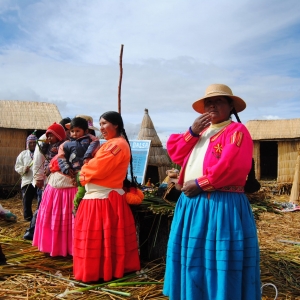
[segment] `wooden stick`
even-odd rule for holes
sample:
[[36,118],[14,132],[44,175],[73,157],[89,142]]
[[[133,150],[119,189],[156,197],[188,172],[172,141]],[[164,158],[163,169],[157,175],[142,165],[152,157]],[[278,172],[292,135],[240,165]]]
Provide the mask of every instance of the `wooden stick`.
[[286,240],[282,240],[278,239],[277,241],[283,243],[287,243],[291,244],[300,245],[300,242],[298,241]]
[[61,276],[57,276],[50,273],[49,273],[39,270],[36,271],[38,272],[45,275],[49,276],[50,278],[52,277],[60,280],[69,282],[70,283],[74,283],[72,284],[86,287],[91,287],[91,285],[89,285],[73,280],[65,278]]
[[118,111],[121,115],[121,87],[123,74],[122,59],[123,53],[123,49],[124,45],[122,44],[121,43],[120,59],[119,66],[120,64],[120,75],[119,79],[118,94]]

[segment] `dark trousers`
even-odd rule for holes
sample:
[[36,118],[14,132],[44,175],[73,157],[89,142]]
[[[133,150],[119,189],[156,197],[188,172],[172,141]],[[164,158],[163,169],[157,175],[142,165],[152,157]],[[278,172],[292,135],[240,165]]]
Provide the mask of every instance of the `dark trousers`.
[[3,252],[2,253],[2,248],[0,244],[0,265],[2,265],[6,264],[6,258]]
[[22,192],[23,210],[23,215],[25,220],[31,220],[33,216],[32,207],[32,203],[33,199],[37,194],[37,188],[35,187],[31,184],[30,184],[22,187]]
[[34,234],[35,226],[38,212],[39,208],[42,198],[43,190],[39,189],[37,189],[37,197],[38,203],[36,211],[35,211],[31,221],[30,223],[30,227],[26,230],[28,231],[32,234]]

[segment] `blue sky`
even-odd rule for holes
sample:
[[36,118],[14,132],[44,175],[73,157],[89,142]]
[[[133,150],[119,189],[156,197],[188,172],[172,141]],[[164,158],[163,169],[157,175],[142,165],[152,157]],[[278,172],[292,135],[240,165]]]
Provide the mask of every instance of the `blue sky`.
[[0,100],[22,100],[51,102],[57,105],[63,117],[79,114],[91,115],[96,123],[102,113],[109,110],[117,110],[120,47],[124,44],[123,60],[122,113],[126,126],[132,137],[138,132],[146,107],[162,142],[171,132],[184,132],[197,116],[191,106],[193,102],[204,95],[205,88],[212,83],[225,83],[231,87],[234,94],[243,98],[247,104],[246,110],[239,115],[243,122],[255,119],[300,118],[300,0],[254,0],[249,1],[217,0],[151,0],[125,0],[106,1],[102,0],[0,0]]

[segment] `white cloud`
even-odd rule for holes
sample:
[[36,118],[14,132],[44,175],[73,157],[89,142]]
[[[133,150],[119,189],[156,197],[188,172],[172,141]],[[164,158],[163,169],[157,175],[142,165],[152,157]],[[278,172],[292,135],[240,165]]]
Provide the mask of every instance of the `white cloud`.
[[270,115],[263,116],[264,119],[269,120],[276,120],[280,119],[280,117],[271,115]]
[[172,132],[184,132],[197,116],[191,106],[194,101],[203,96],[206,86],[212,83],[224,83],[230,86],[235,94],[242,97],[247,103],[247,109],[239,115],[244,123],[251,119],[265,119],[265,115],[281,118],[299,117],[299,88],[300,84],[299,33],[296,29],[300,19],[300,4],[299,0],[275,1],[198,1],[194,0],[180,1],[131,1],[66,0],[6,1],[1,2],[0,9],[3,37],[0,41],[0,99],[11,99],[52,102],[57,104],[63,116],[72,117],[79,113],[91,115],[97,125],[100,114],[108,110],[117,110],[120,46],[124,43],[122,95],[122,113],[129,132],[133,137],[144,115],[144,109],[148,108],[155,127],[162,140]]

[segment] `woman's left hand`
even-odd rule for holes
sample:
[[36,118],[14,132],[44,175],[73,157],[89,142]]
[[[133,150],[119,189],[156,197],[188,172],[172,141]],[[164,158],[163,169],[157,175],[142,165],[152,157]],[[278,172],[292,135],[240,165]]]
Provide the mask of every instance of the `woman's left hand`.
[[198,195],[201,191],[201,190],[198,186],[194,180],[191,180],[184,183],[182,188],[181,190],[186,196],[191,197]]
[[91,158],[88,158],[84,159],[83,163],[86,164],[91,160]]

